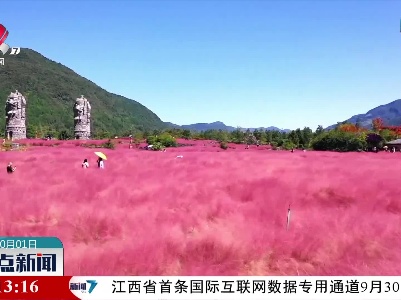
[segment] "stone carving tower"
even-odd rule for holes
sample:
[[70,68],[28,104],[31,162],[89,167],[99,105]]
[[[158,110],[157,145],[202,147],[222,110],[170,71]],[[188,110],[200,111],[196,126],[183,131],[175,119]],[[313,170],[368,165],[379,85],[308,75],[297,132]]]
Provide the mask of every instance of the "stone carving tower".
[[5,131],[6,139],[13,140],[26,139],[26,100],[24,96],[17,91],[14,93],[10,93],[6,102],[5,108],[6,116],[6,126]]
[[90,139],[91,132],[90,125],[91,107],[89,102],[82,94],[81,98],[77,98],[75,102],[74,109],[74,133],[75,139]]

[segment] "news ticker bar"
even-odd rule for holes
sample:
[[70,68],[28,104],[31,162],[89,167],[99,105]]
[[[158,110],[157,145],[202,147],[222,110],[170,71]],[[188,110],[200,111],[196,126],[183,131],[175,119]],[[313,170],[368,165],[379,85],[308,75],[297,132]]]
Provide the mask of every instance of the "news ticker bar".
[[380,276],[295,276],[89,276],[0,276],[0,299],[39,299],[43,300],[52,299],[88,299],[111,300],[136,299],[169,300],[194,299],[198,300],[267,299],[280,300],[284,299],[321,300],[329,299],[334,300],[342,299],[385,300],[401,300],[401,276],[388,277]]
[[0,276],[64,276],[64,250],[62,242],[56,237],[8,237],[0,236]]

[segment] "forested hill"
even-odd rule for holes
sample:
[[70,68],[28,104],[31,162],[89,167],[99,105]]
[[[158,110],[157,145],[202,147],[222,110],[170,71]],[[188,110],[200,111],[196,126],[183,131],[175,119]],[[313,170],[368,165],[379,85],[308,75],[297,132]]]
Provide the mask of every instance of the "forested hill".
[[[18,56],[5,55],[5,66],[0,66],[0,104],[3,108],[8,95],[16,90],[20,91],[27,99],[27,124],[29,133],[41,130],[51,130],[60,131],[65,130],[72,133],[73,127],[73,106],[76,98],[83,95],[90,101],[92,108],[92,129],[94,133],[107,132],[119,135],[134,129],[145,130],[160,129],[166,126],[157,115],[136,101],[108,92],[89,80],[77,74],[73,71],[59,63],[50,60],[33,50],[22,48]],[[4,129],[5,119],[5,113],[0,113],[0,126]]]
[[[202,132],[200,131],[215,130],[221,130],[229,132],[235,131],[238,127],[229,126],[224,124],[223,122],[217,121],[216,122],[210,123],[198,123],[186,125],[177,125],[170,122],[165,122],[165,123],[168,127],[175,128],[185,129],[195,131]],[[248,129],[251,131],[257,130],[268,131],[272,131],[289,132],[292,130],[286,129],[280,129],[274,126],[268,126],[270,127],[248,128],[243,128],[241,129],[245,131]]]
[[[398,99],[389,103],[376,107],[363,114],[354,115],[345,121],[344,122],[352,123],[356,124],[357,122],[361,127],[371,128],[373,119],[380,118],[384,121],[384,125],[397,126],[401,126],[401,99]],[[338,125],[335,124],[328,127],[327,129],[333,129]]]

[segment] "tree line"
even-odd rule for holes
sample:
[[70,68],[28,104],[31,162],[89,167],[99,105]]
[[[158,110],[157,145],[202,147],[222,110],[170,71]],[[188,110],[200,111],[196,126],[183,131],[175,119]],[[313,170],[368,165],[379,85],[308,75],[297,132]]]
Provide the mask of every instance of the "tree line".
[[[274,149],[282,149],[286,150],[295,149],[308,149],[324,151],[338,151],[342,152],[353,151],[369,151],[375,147],[381,149],[387,142],[401,137],[401,127],[393,126],[385,126],[383,121],[379,118],[373,120],[370,130],[357,124],[344,122],[340,123],[332,130],[326,130],[320,125],[314,130],[308,127],[300,128],[291,131],[265,130],[257,129],[253,130],[238,128],[232,131],[214,130],[208,130],[199,132],[186,129],[174,128],[169,128],[149,131],[145,130],[133,130],[125,132],[121,135],[105,131],[96,131],[92,133],[92,139],[112,139],[116,137],[126,137],[131,136],[134,143],[138,144],[142,141],[146,140],[148,144],[152,144],[154,150],[160,150],[166,147],[172,147],[179,146],[176,140],[178,138],[189,140],[214,140],[220,143],[221,148],[228,149],[227,143],[251,145],[269,145]],[[73,139],[73,133],[63,130],[59,132],[46,127],[28,127],[27,134],[28,138],[43,138],[47,137],[56,138],[60,140],[66,140]]]
[[310,127],[299,128],[288,132],[256,129],[252,131],[239,128],[233,131],[229,132],[221,130],[209,130],[201,132],[193,132],[189,130],[177,129],[168,129],[162,132],[152,132],[151,137],[164,136],[158,144],[166,146],[172,142],[167,137],[168,143],[163,143],[167,136],[187,139],[204,140],[214,140],[220,142],[221,148],[227,149],[227,143],[243,144],[250,145],[269,145],[274,149],[281,149],[285,150],[298,149],[308,149],[322,151],[336,151],[340,152],[359,151],[370,151],[383,148],[387,142],[401,137],[401,126],[385,126],[383,121],[379,117],[372,121],[370,128],[362,127],[359,123],[339,122],[335,128],[331,130],[326,130],[320,125],[313,131]]

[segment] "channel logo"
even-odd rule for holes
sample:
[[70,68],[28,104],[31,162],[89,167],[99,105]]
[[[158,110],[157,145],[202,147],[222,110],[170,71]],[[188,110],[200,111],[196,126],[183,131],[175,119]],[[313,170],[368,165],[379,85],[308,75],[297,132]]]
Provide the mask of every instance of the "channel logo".
[[[86,280],[86,282],[70,283],[70,290],[73,291],[81,291],[82,293],[86,293],[87,291],[90,295],[94,289],[97,285],[98,284],[96,280]],[[89,287],[86,285],[89,284]]]
[[[7,53],[10,48],[11,47],[7,44],[5,42],[9,34],[9,32],[4,25],[0,24],[0,52],[4,55]],[[20,47],[12,47],[10,53],[10,55],[18,55],[20,52]]]

